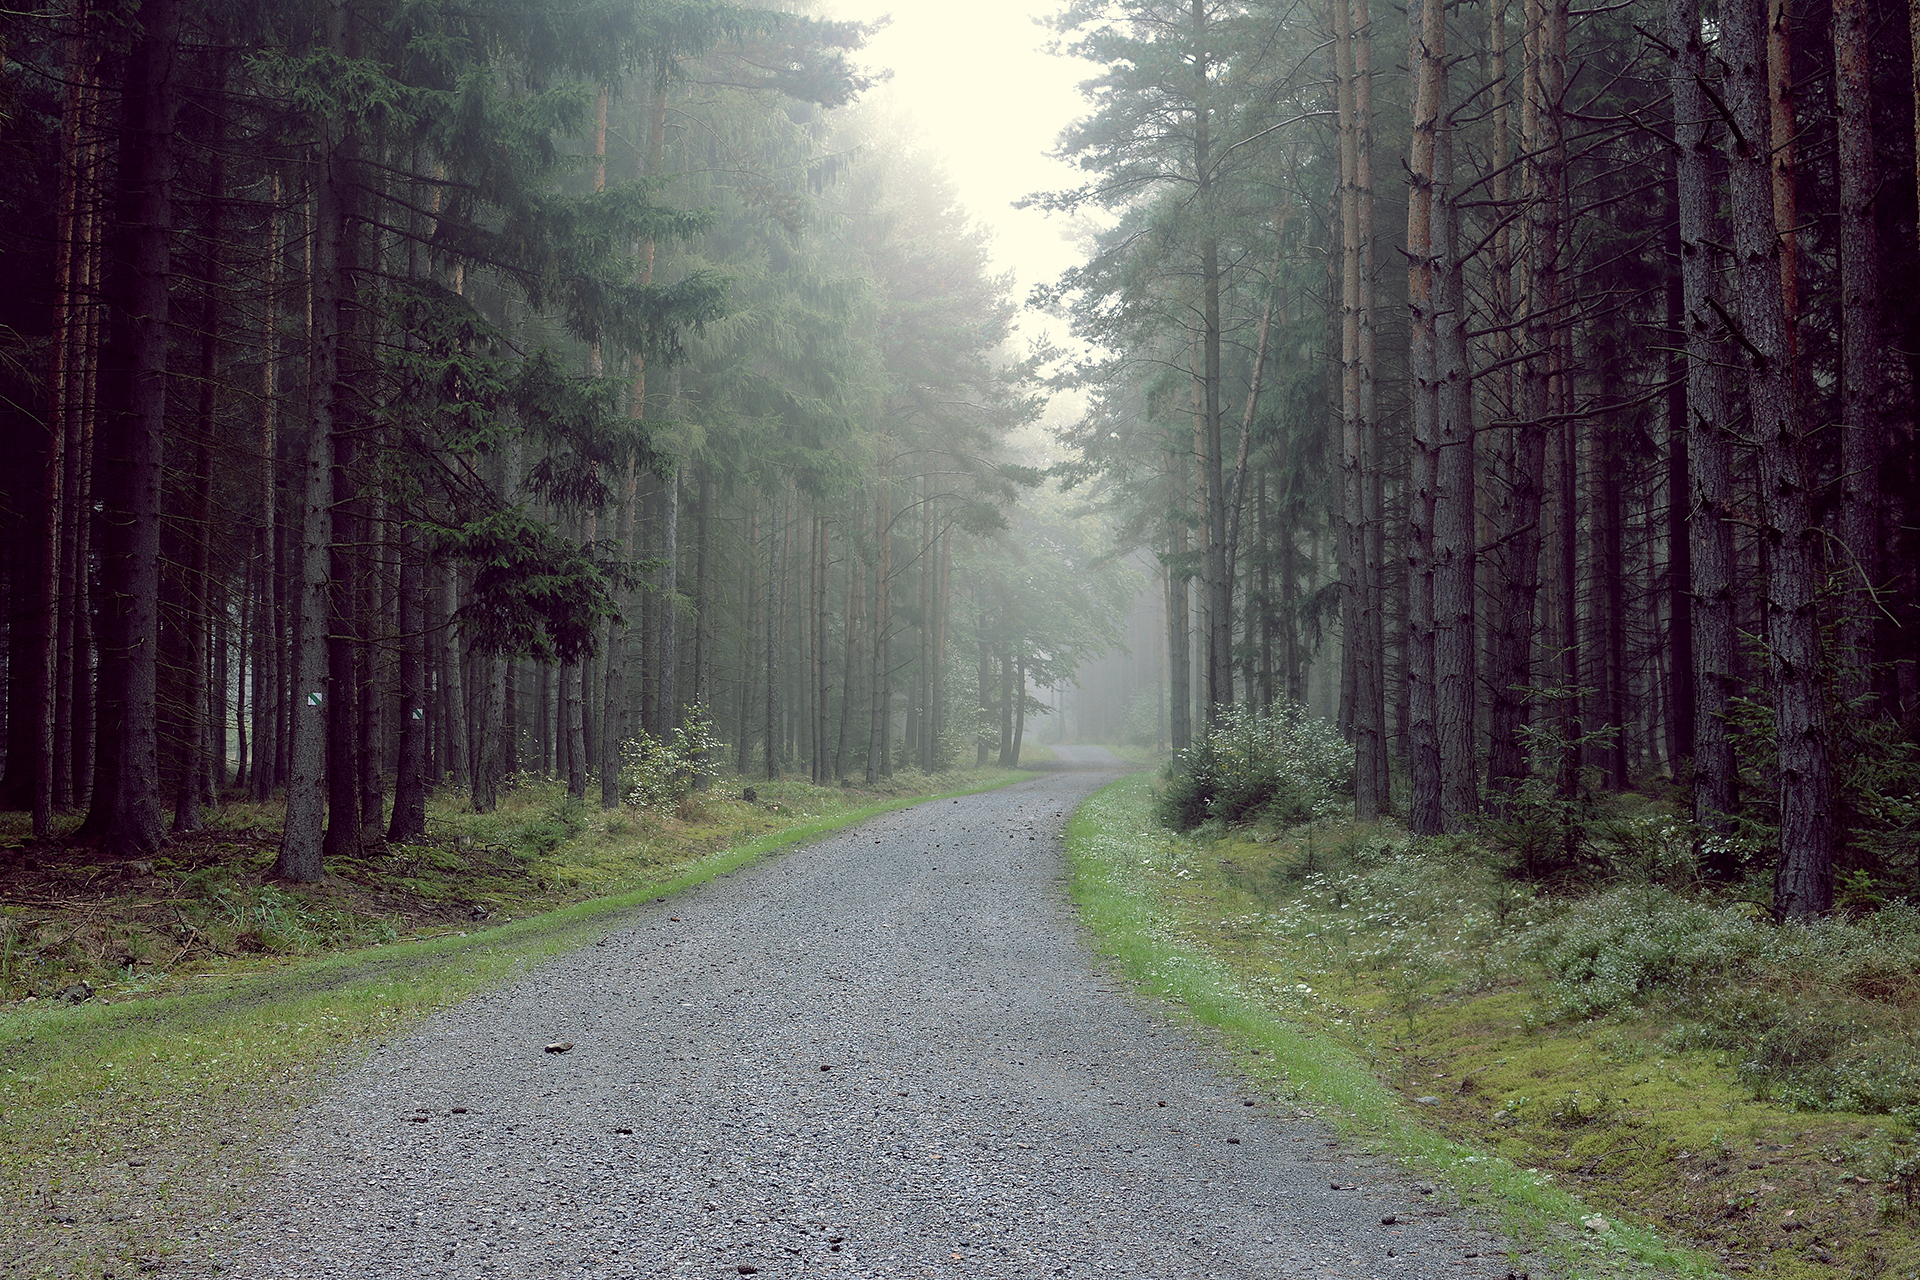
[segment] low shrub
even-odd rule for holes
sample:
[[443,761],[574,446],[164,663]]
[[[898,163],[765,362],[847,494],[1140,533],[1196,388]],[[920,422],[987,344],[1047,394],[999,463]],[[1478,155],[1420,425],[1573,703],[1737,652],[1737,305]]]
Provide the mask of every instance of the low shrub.
[[587,805],[581,798],[565,793],[547,805],[540,814],[521,828],[516,842],[517,852],[527,859],[548,856],[586,829],[588,817]]
[[1177,754],[1168,765],[1159,801],[1160,820],[1179,831],[1190,831],[1210,820],[1236,823],[1261,814],[1292,823],[1330,815],[1340,806],[1342,792],[1349,787],[1354,753],[1332,724],[1314,716],[1298,703],[1278,702],[1268,708],[1232,707],[1198,742]]
[[1535,956],[1553,982],[1552,1017],[1593,1016],[1636,1004],[1654,993],[1697,994],[1753,967],[1764,946],[1764,930],[1740,910],[1706,905],[1657,885],[1641,885],[1592,895],[1575,903],[1535,937]]
[[662,741],[644,733],[621,743],[620,796],[625,803],[640,808],[667,809],[676,807],[681,797],[691,792],[700,781],[712,776],[725,756],[725,745],[715,736],[711,722],[697,706],[689,712],[685,722]]

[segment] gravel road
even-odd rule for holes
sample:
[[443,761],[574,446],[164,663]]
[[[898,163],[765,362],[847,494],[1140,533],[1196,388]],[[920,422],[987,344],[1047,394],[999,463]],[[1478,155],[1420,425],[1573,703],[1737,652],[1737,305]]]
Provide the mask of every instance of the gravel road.
[[1081,748],[1066,770],[985,794],[900,810],[632,914],[601,944],[549,963],[507,988],[447,1011],[347,1074],[297,1125],[287,1158],[232,1227],[228,1272],[248,1276],[639,1276],[1266,1277],[1505,1277],[1503,1246],[1391,1170],[1338,1148],[1319,1125],[1253,1097],[1191,1039],[1098,973],[1064,894],[1059,833],[1076,803],[1113,776],[1111,756]]

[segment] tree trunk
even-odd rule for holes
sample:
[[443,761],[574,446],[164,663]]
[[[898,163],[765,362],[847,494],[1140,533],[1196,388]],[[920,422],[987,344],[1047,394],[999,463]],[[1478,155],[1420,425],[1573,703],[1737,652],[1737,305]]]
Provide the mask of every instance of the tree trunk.
[[854,524],[846,555],[847,566],[844,659],[842,683],[843,689],[834,764],[835,777],[846,778],[848,763],[848,738],[855,699],[859,641],[863,620],[863,597],[864,566],[858,551],[864,529],[864,504],[857,493],[853,502]]
[[746,604],[746,626],[741,639],[742,668],[740,678],[739,727],[736,748],[736,770],[742,777],[746,775],[751,757],[751,728],[756,700],[755,678],[759,666],[754,646],[760,632],[758,583],[759,579],[758,553],[760,516],[759,494],[756,488],[752,495],[749,520],[745,580]]
[[976,768],[987,765],[990,749],[987,733],[992,724],[994,706],[992,690],[992,672],[991,655],[988,643],[985,639],[986,619],[983,613],[980,619],[980,633],[982,637],[978,642],[977,681],[978,685],[977,708],[978,723],[976,727]]
[[[625,615],[633,602],[624,592],[620,601],[622,617],[608,620],[604,656],[604,708],[600,747],[600,802],[602,809],[614,809],[620,804],[621,743],[628,736],[626,671],[629,628]],[[626,459],[617,502],[619,515],[616,533],[623,565],[633,563],[638,476],[637,458],[630,450]],[[703,511],[702,564],[705,557]],[[604,122],[602,118],[601,143],[604,147]]]
[[160,503],[167,394],[174,146],[182,7],[178,0],[145,0],[140,9],[140,34],[126,60],[113,238],[105,290],[110,332],[103,363],[99,428],[106,435],[96,453],[102,532],[102,635],[95,780],[91,808],[79,838],[97,840],[111,858],[143,858],[164,844],[158,789],[156,700],[161,544]]
[[561,719],[568,795],[583,800],[586,794],[588,759],[585,732],[585,711],[586,691],[582,662],[574,661],[561,666]]
[[1001,652],[1000,695],[999,703],[1000,719],[1000,740],[998,762],[1000,768],[1013,768],[1015,763],[1014,709],[1016,693],[1014,685],[1014,660],[1011,648]]
[[[1694,820],[1707,830],[1728,834],[1735,810],[1737,774],[1727,718],[1735,686],[1734,553],[1729,515],[1735,502],[1728,398],[1714,284],[1713,166],[1720,120],[1709,99],[1709,58],[1701,38],[1697,0],[1668,0],[1668,43],[1678,51],[1671,75],[1678,144],[1676,163],[1682,287],[1687,356],[1687,443],[1692,482],[1689,544],[1695,628],[1693,794]],[[1709,870],[1724,878],[1738,871],[1730,860],[1709,861]]]
[[1192,744],[1191,697],[1192,680],[1189,620],[1191,571],[1189,561],[1185,459],[1177,447],[1167,452],[1171,517],[1168,522],[1169,545],[1165,568],[1167,582],[1168,678],[1170,698],[1170,744],[1176,753]]
[[662,737],[680,724],[679,692],[677,686],[678,628],[678,532],[680,479],[677,472],[663,483],[662,494],[660,597],[656,615],[656,705]]
[[1202,455],[1207,505],[1207,551],[1205,568],[1207,620],[1207,697],[1210,725],[1232,702],[1232,638],[1221,426],[1221,334],[1219,245],[1213,203],[1211,136],[1211,73],[1215,52],[1210,46],[1206,0],[1191,0],[1191,18],[1195,43],[1193,64],[1196,76],[1194,163],[1200,231],[1202,303],[1202,381],[1204,440]]
[[1767,0],[1766,40],[1768,120],[1774,225],[1779,229],[1779,270],[1789,356],[1797,363],[1797,331],[1799,304],[1798,227],[1796,165],[1797,134],[1793,73],[1793,0]]
[[[365,539],[363,512],[355,471],[357,434],[344,407],[350,398],[343,391],[334,393],[332,418],[335,509],[332,520],[334,538],[329,557],[328,583],[329,611],[326,638],[328,676],[326,747],[327,813],[324,854],[331,859],[359,857],[362,851],[359,776],[359,726],[363,684],[362,644],[364,621],[359,612],[360,578],[365,569],[358,551]],[[352,295],[351,249],[346,251],[340,268],[343,295]],[[342,236],[343,246],[350,246],[355,238],[351,231]],[[342,330],[349,325],[343,314]]]
[[463,655],[457,619],[459,604],[459,569],[450,564],[443,567],[443,611],[446,622],[440,648],[444,758],[441,762],[441,774],[455,788],[466,788],[470,778]]
[[[1492,579],[1489,593],[1496,603],[1488,618],[1488,671],[1489,701],[1488,788],[1498,796],[1512,795],[1527,774],[1524,732],[1528,719],[1527,693],[1532,683],[1532,650],[1538,579],[1540,472],[1521,465],[1527,436],[1539,437],[1538,425],[1520,420],[1527,409],[1519,392],[1521,381],[1509,371],[1500,372],[1497,396],[1513,423],[1494,433],[1490,473],[1494,483],[1494,519],[1498,536],[1490,560]],[[1506,0],[1494,0],[1489,29],[1490,72],[1489,89],[1493,120],[1493,200],[1502,209],[1512,200]],[[1510,328],[1516,318],[1512,237],[1505,226],[1495,232],[1489,292],[1493,300],[1493,359],[1498,365],[1515,355],[1516,344]],[[1532,147],[1537,131],[1537,111],[1524,109],[1523,147]],[[1527,58],[1523,104],[1538,101],[1533,91],[1534,63]]]
[[[702,721],[712,721],[712,684],[714,624],[711,596],[711,564],[712,560],[711,507],[714,498],[710,464],[703,462],[698,467],[698,512],[696,525],[695,620],[693,666],[693,706]],[[705,790],[710,787],[710,775],[704,768],[695,779],[696,789]]]
[[1841,500],[1839,549],[1845,588],[1836,643],[1840,698],[1851,705],[1867,698],[1872,690],[1877,589],[1880,584],[1880,427],[1876,413],[1880,395],[1881,309],[1880,255],[1873,203],[1880,189],[1872,123],[1872,17],[1865,0],[1835,0],[1833,11],[1838,178],[1841,359]]
[[[891,453],[883,453],[876,489],[876,531],[877,556],[871,650],[873,659],[869,722],[869,746],[866,781],[872,785],[884,774],[890,775],[890,729],[891,707],[890,693],[891,569]],[[883,439],[881,449],[890,450],[892,442]]]
[[1009,767],[1018,768],[1021,749],[1023,741],[1026,693],[1026,673],[1025,656],[1023,651],[1015,661],[1012,692],[1014,701],[1014,722],[1012,731]]
[[1433,566],[1433,688],[1440,816],[1445,829],[1461,830],[1479,808],[1474,746],[1478,692],[1476,607],[1477,513],[1472,384],[1468,366],[1467,299],[1454,174],[1454,141],[1443,7],[1436,4],[1426,28],[1433,80],[1433,193],[1431,209],[1435,239],[1434,322],[1436,403],[1432,562]]
[[[340,255],[345,215],[337,152],[338,123],[329,123],[323,134],[311,280],[313,300],[308,436],[301,465],[298,579],[293,625],[291,705],[286,780],[286,821],[274,874],[294,881],[315,881],[323,875],[323,832],[327,759],[328,549],[333,539],[334,483],[333,432],[343,298]],[[337,0],[330,8],[330,30],[343,37],[344,5]]]
[[1365,349],[1369,337],[1368,278],[1361,178],[1363,126],[1359,117],[1358,43],[1353,32],[1353,12],[1347,0],[1333,0],[1336,113],[1338,122],[1341,179],[1338,204],[1341,254],[1340,381],[1339,386],[1341,493],[1338,552],[1341,564],[1343,657],[1349,694],[1342,709],[1356,748],[1354,784],[1356,816],[1360,821],[1374,821],[1386,807],[1385,774],[1378,764],[1384,749],[1384,703],[1380,657],[1372,642],[1378,618],[1377,566],[1370,563],[1368,437],[1371,425],[1365,409],[1370,371]]
[[771,494],[771,527],[769,531],[766,588],[765,667],[765,729],[764,760],[766,776],[770,780],[778,779],[781,771],[782,744],[780,719],[781,683],[781,622],[782,600],[780,591],[784,520],[782,501],[784,494]]
[[1437,0],[1425,0],[1409,13],[1412,64],[1415,72],[1407,237],[1413,449],[1409,460],[1407,674],[1408,744],[1410,785],[1409,830],[1416,835],[1436,835],[1444,830],[1435,682],[1434,520],[1441,448],[1440,401],[1435,283],[1434,206],[1436,138],[1440,127],[1439,72],[1444,56],[1444,15]]
[[813,700],[812,775],[816,785],[826,785],[832,778],[831,756],[827,746],[831,696],[828,648],[830,537],[828,518],[817,514],[814,519],[814,591],[812,665]]
[[[1669,619],[1666,658],[1669,680],[1666,721],[1668,762],[1676,781],[1690,771],[1695,749],[1694,720],[1696,702],[1694,618],[1692,587],[1692,547],[1689,515],[1692,479],[1688,446],[1686,316],[1681,267],[1668,274],[1665,291],[1669,353],[1666,404],[1668,450],[1666,544],[1666,597]],[[1668,233],[1668,254],[1676,264],[1681,261],[1676,158],[1675,216]],[[1676,127],[1677,142],[1686,130]]]
[[1768,555],[1766,634],[1770,650],[1778,790],[1780,851],[1775,881],[1775,914],[1784,919],[1807,919],[1831,909],[1834,843],[1833,784],[1827,704],[1822,684],[1818,597],[1824,583],[1821,529],[1814,518],[1812,489],[1795,388],[1796,372],[1780,285],[1782,248],[1773,215],[1773,190],[1767,149],[1769,100],[1765,78],[1766,0],[1735,0],[1723,11],[1722,24],[1732,122],[1738,131],[1730,167],[1731,208],[1740,308],[1735,348],[1747,380],[1751,432],[1759,447],[1761,542]]
[[278,555],[275,471],[278,454],[278,305],[277,294],[282,251],[279,174],[270,179],[260,326],[261,374],[255,504],[254,552],[258,589],[254,635],[254,718],[251,793],[256,804],[266,801],[277,781],[275,767],[278,716],[284,711],[285,700],[280,694],[280,648],[276,637],[280,610],[275,607],[274,592]]
[[399,529],[398,637],[399,647],[399,701],[400,731],[394,800],[386,835],[390,843],[415,843],[424,837],[427,788],[426,656],[426,565],[419,531],[403,520]]

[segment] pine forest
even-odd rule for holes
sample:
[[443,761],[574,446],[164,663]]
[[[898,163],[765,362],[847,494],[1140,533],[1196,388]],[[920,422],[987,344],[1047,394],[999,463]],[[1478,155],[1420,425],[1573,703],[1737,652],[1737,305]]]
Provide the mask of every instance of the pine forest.
[[712,0],[604,0],[563,8],[505,0],[57,1],[0,17],[0,426],[6,808],[24,814],[14,855],[59,840],[113,863],[147,861],[231,804],[280,805],[272,877],[291,884],[426,835],[430,802],[486,813],[532,779],[604,808],[800,775],[823,788],[1019,760],[1045,734],[1203,754],[1225,734],[1320,719],[1343,805],[1435,838],[1502,824],[1542,876],[1579,860],[1572,818],[1611,793],[1670,797],[1712,878],[1769,877],[1778,918],[1828,914],[1853,886],[1920,893],[1920,459],[1916,459],[1920,9],[1878,0],[1299,0],[1074,0],[1045,19],[1058,49],[1093,68],[1057,149],[1083,180],[1027,197],[1080,243],[1080,264],[1020,296],[937,160],[887,132],[868,22]]

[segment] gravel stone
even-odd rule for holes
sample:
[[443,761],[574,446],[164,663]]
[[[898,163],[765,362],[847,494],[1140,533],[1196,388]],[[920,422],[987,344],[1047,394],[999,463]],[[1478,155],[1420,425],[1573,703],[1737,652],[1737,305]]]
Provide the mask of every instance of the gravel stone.
[[1322,1125],[1275,1106],[1246,1107],[1247,1085],[1095,967],[1065,892],[1059,835],[1075,805],[1111,777],[1118,762],[1099,748],[1055,749],[1069,768],[999,790],[887,814],[675,897],[676,925],[657,903],[638,908],[606,939],[440,1014],[347,1073],[297,1123],[285,1157],[230,1226],[227,1276],[435,1276],[1314,1277],[1329,1280],[1507,1275],[1503,1243],[1425,1199],[1394,1169],[1344,1150]]

